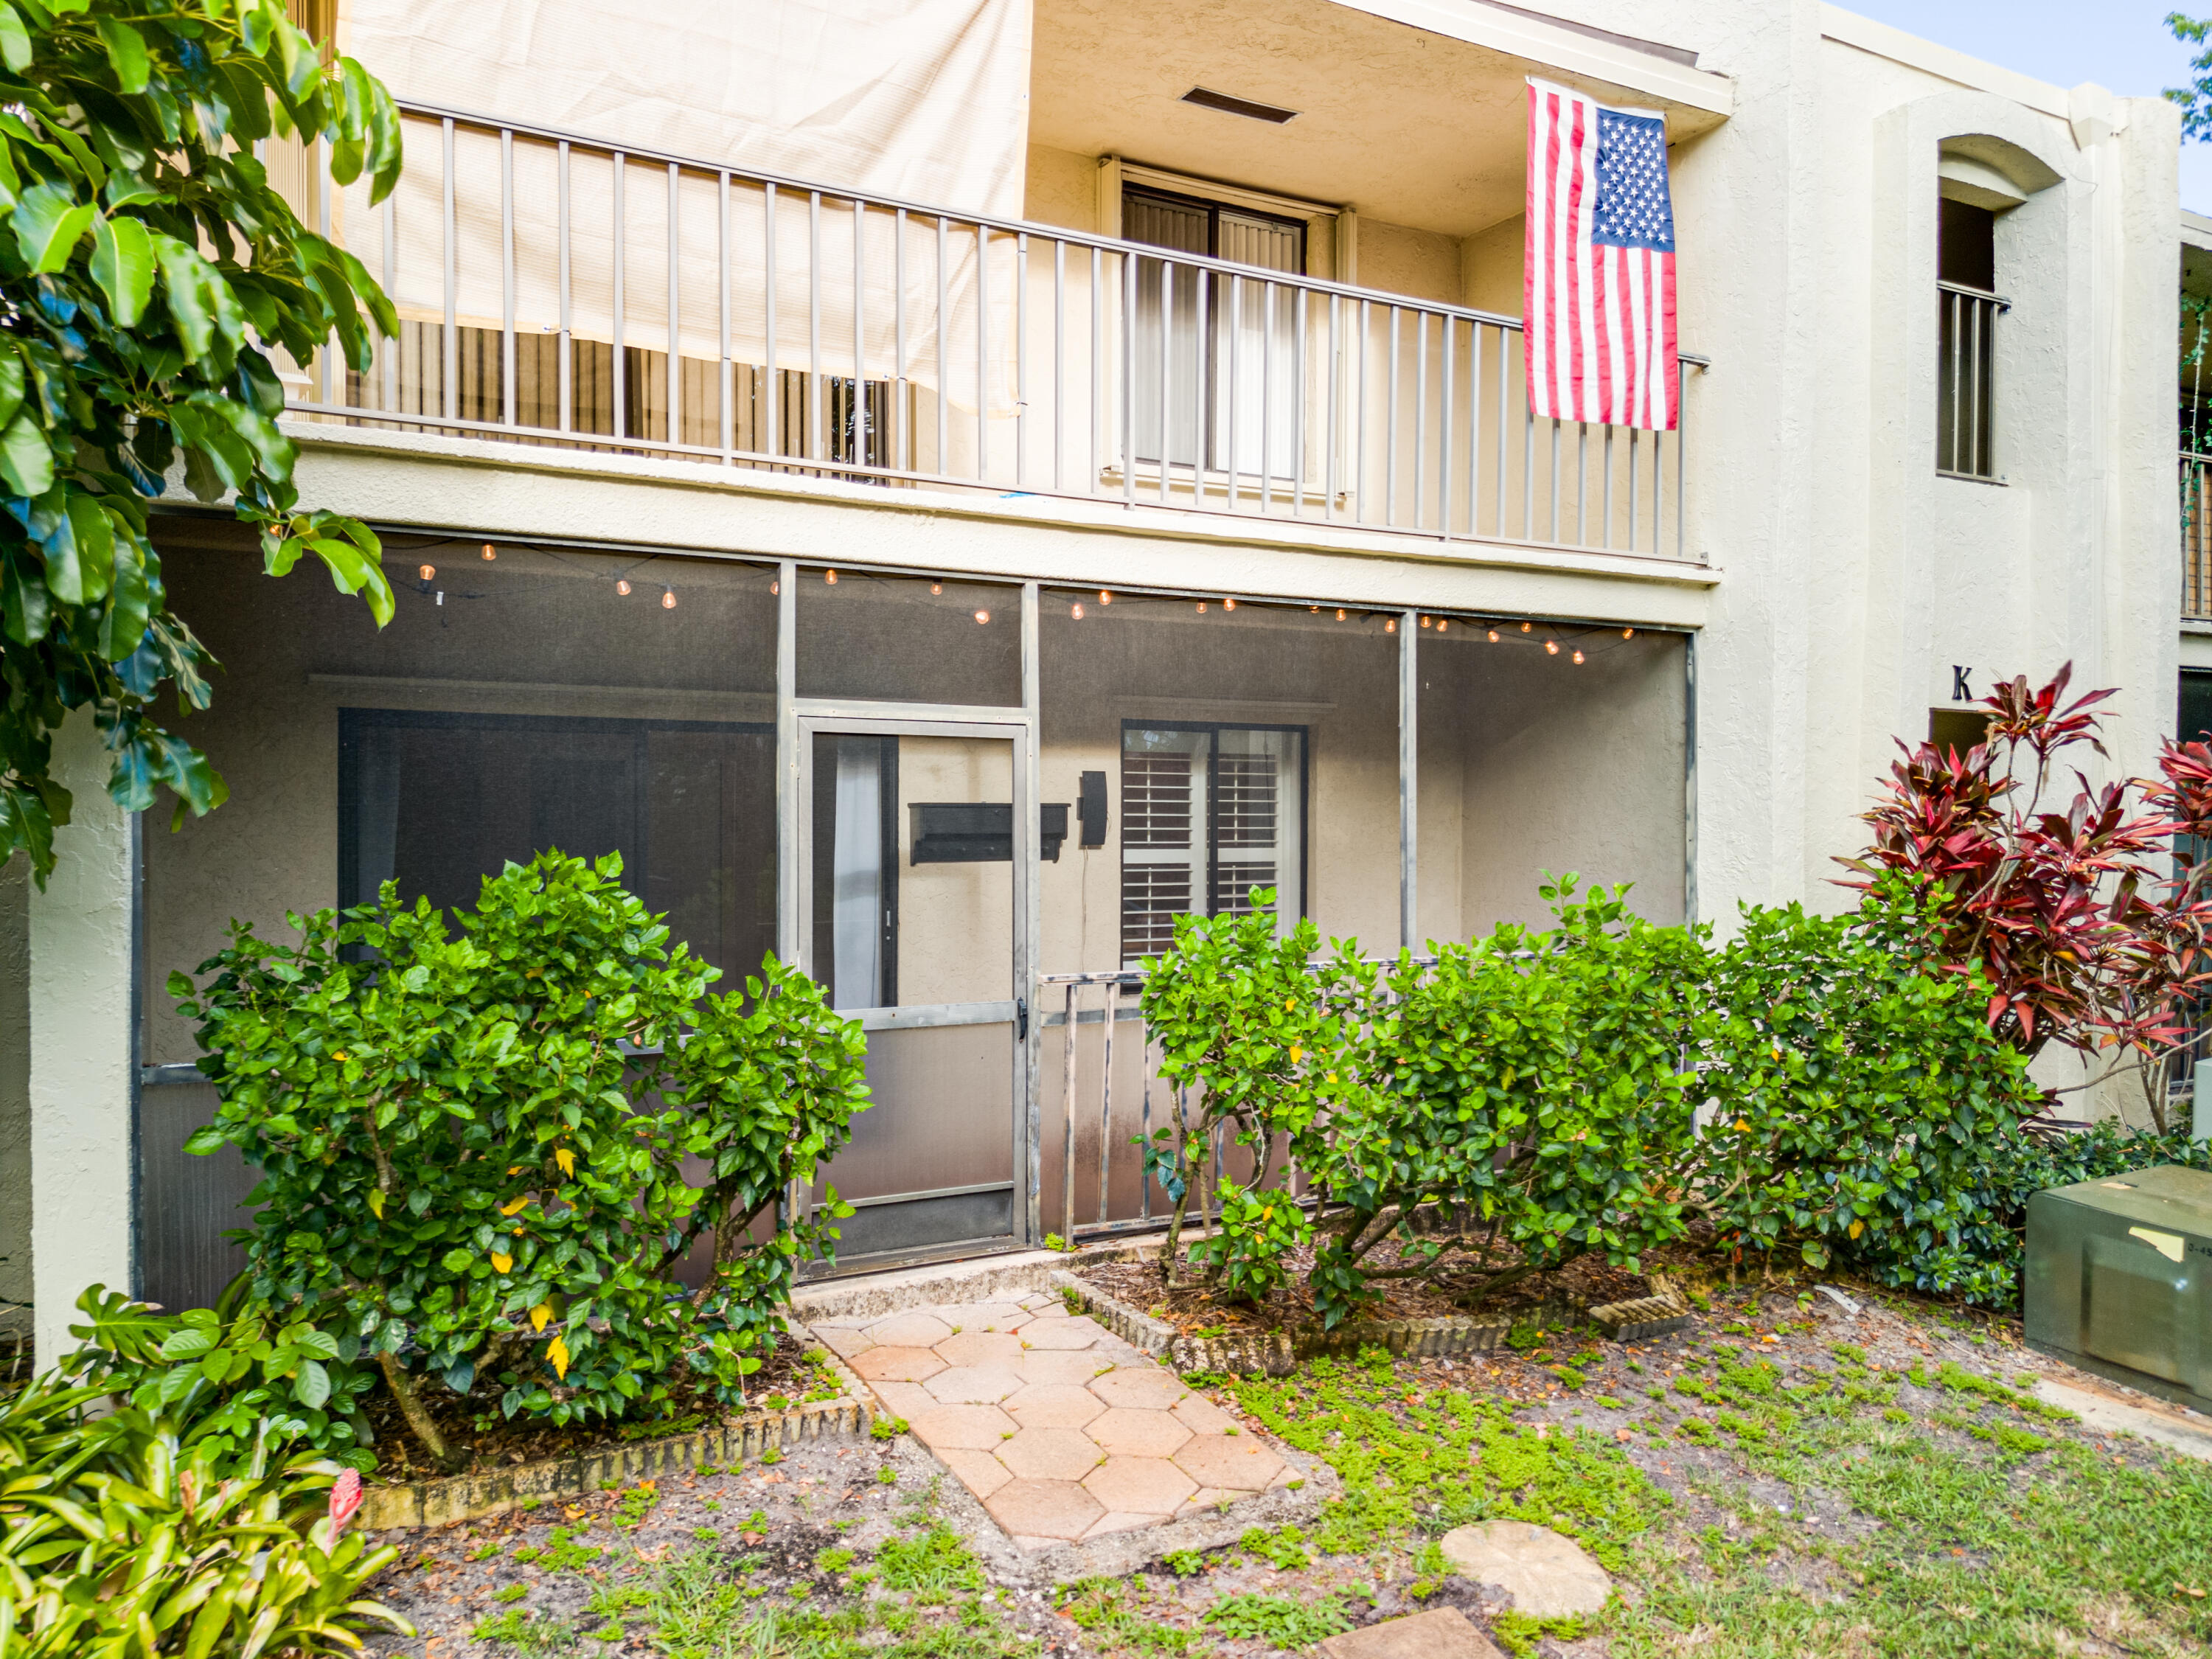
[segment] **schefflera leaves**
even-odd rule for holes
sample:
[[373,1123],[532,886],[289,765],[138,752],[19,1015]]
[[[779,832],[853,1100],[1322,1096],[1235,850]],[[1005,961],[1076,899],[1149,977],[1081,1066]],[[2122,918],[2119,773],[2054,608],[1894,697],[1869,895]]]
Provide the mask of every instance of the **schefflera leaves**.
[[375,335],[397,331],[393,308],[356,258],[302,225],[253,153],[259,140],[322,140],[337,185],[368,178],[372,201],[389,194],[400,169],[399,117],[386,89],[350,59],[325,64],[318,44],[289,20],[282,0],[171,0],[158,9],[97,0],[0,0],[0,861],[23,853],[43,882],[71,798],[50,773],[51,733],[71,709],[91,707],[111,757],[109,793],[127,810],[145,810],[167,786],[182,811],[207,812],[226,794],[208,759],[156,720],[152,700],[167,684],[183,708],[205,707],[211,658],[168,602],[147,527],[147,506],[176,475],[203,501],[228,501],[258,532],[268,572],[280,575],[312,554],[341,592],[362,594],[380,625],[392,613],[377,538],[356,520],[299,508],[276,358],[307,364],[332,343],[355,369],[369,367]]

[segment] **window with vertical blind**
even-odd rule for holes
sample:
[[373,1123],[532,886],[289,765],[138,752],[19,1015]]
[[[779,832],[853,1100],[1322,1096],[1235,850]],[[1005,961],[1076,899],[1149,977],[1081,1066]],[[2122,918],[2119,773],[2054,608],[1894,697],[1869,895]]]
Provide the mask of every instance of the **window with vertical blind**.
[[[1155,464],[1224,468],[1231,465],[1229,405],[1233,396],[1243,414],[1235,436],[1237,469],[1255,472],[1263,463],[1263,426],[1275,440],[1267,463],[1288,473],[1293,464],[1291,445],[1296,392],[1289,371],[1295,326],[1291,294],[1261,277],[1225,279],[1168,259],[1139,258],[1137,277],[1133,396],[1138,457]],[[1307,228],[1304,222],[1146,188],[1128,185],[1123,191],[1122,231],[1124,240],[1292,276],[1305,270]]]
[[1278,889],[1277,913],[1285,928],[1304,914],[1304,728],[1131,723],[1124,726],[1121,759],[1122,958],[1129,965],[1170,948],[1176,915],[1243,913],[1254,887]]

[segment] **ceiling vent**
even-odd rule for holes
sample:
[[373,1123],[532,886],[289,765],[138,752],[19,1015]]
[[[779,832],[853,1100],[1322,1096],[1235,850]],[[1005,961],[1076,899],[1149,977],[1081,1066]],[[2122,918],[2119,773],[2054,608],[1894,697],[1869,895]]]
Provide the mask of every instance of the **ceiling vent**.
[[1261,103],[1202,88],[1194,88],[1184,94],[1181,101],[1224,112],[1277,125],[1284,124],[1294,118],[1298,112]]

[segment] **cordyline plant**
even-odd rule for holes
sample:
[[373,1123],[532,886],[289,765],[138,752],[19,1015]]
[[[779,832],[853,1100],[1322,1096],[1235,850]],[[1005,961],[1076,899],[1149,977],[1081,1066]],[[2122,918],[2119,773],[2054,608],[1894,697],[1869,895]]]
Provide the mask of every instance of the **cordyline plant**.
[[270,184],[254,149],[270,135],[325,138],[337,184],[369,175],[374,200],[389,194],[401,167],[399,118],[385,88],[349,58],[328,66],[278,0],[6,0],[0,7],[0,864],[23,853],[41,883],[53,866],[52,831],[70,820],[71,796],[50,774],[52,735],[70,710],[90,707],[111,758],[108,793],[127,811],[149,808],[162,785],[197,814],[221,804],[226,787],[204,756],[156,722],[152,705],[165,683],[185,709],[205,707],[213,659],[167,603],[146,512],[179,461],[187,489],[204,501],[234,493],[238,517],[258,529],[267,570],[280,576],[312,552],[344,592],[362,592],[380,625],[392,614],[376,538],[355,520],[296,508],[293,446],[275,424],[284,402],[272,352],[307,363],[335,337],[356,370],[371,363],[371,327],[396,333],[396,313],[356,258],[306,228]]
[[2154,1124],[2166,1128],[2160,1061],[2192,1038],[2189,1002],[2212,978],[2212,867],[2203,857],[2212,833],[2212,746],[2165,742],[2156,777],[2094,786],[2077,768],[2063,808],[2052,799],[2062,757],[2079,746],[2105,756],[2097,708],[2115,693],[2101,690],[2067,701],[2071,664],[2039,689],[2017,678],[1982,701],[1992,711],[1984,742],[1963,752],[1923,744],[1894,763],[1881,799],[1864,817],[1875,829],[1875,844],[1860,858],[1840,860],[1863,878],[1844,884],[1864,890],[1893,872],[1925,884],[1936,902],[1929,909],[1934,953],[1957,972],[1978,971],[1987,982],[1986,1020],[1993,1031],[2031,1057],[2054,1042],[2090,1055],[2118,1051],[2097,1081],[2132,1072],[2140,1080]]
[[[830,1012],[813,982],[770,959],[738,996],[707,994],[720,971],[696,959],[617,882],[619,856],[585,861],[550,853],[485,879],[477,904],[448,919],[423,901],[405,909],[387,883],[377,906],[291,919],[301,943],[272,945],[235,923],[229,948],[170,988],[200,1024],[204,1070],[222,1096],[216,1119],[187,1144],[197,1153],[229,1143],[261,1171],[254,1229],[244,1235],[256,1302],[281,1308],[337,1300],[319,1325],[376,1365],[416,1437],[442,1465],[461,1461],[436,1424],[424,1389],[495,1392],[501,1410],[556,1421],[665,1412],[684,1371],[701,1390],[733,1405],[775,1334],[798,1264],[833,1249],[836,1220],[852,1212],[831,1194],[807,1222],[763,1226],[781,1196],[841,1148],[866,1098],[860,1028]],[[712,1237],[712,1268],[688,1288],[677,1272],[702,1237]]]

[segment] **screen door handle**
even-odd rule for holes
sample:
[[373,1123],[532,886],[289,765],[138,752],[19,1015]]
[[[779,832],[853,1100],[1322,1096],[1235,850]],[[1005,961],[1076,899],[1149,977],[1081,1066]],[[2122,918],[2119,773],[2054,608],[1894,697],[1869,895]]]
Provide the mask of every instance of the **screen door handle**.
[[1026,1042],[1029,1026],[1029,1014],[1025,1000],[1017,998],[1018,1041]]

